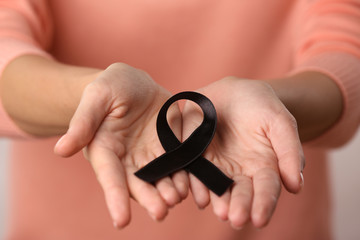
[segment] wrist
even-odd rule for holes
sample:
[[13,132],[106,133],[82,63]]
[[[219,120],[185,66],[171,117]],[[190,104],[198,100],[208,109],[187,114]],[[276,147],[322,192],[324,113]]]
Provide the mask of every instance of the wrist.
[[334,125],[341,115],[343,106],[342,99],[342,95],[340,90],[333,80],[324,74],[316,72],[303,72],[295,75],[280,79],[265,80],[272,87],[279,98],[287,108],[293,115],[297,121],[299,130],[299,134],[302,141],[307,141],[315,138],[319,136],[332,126]]
[[[71,119],[73,116],[76,110],[77,109],[81,99],[84,91],[87,86],[91,83],[99,76],[102,71],[98,70],[93,72],[84,74],[85,75],[76,76],[67,78],[64,82],[64,86],[67,88],[66,93],[67,96],[63,96],[69,100],[67,101],[64,99],[58,103],[59,107],[58,108],[63,110],[65,114],[64,117],[67,119],[64,119],[64,126],[67,128]],[[63,104],[66,103],[68,104]]]
[[7,65],[2,75],[1,82],[1,95],[3,106],[16,125],[25,132],[31,135],[40,136],[48,136],[61,134],[66,131],[70,120],[80,100],[83,89],[87,84],[95,79],[96,74],[100,70],[73,66],[63,64],[50,59],[31,55],[19,56]]

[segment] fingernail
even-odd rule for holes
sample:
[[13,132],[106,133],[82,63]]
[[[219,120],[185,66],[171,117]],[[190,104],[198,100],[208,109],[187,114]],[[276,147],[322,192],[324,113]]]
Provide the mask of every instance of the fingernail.
[[236,226],[231,224],[232,228],[236,230],[240,230],[243,229],[243,226]]
[[301,167],[301,171],[302,173],[304,169],[306,164],[305,156],[302,156]]
[[60,145],[65,136],[64,134],[57,142],[55,146],[55,148],[59,146],[57,145]]
[[206,206],[197,206],[199,210],[205,210]]
[[218,216],[218,220],[221,222],[227,222],[227,219],[226,219],[219,217]]
[[304,186],[304,179],[303,174],[301,171],[300,173],[301,183],[300,181],[301,190]]
[[113,221],[113,224],[114,228],[119,229],[120,228],[117,222],[115,221]]
[[149,213],[150,217],[155,221],[158,221],[157,216],[156,218],[155,214],[151,213]]

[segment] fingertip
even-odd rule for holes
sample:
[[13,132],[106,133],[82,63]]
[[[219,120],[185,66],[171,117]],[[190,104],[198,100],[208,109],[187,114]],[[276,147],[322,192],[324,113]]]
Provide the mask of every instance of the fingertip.
[[243,226],[239,226],[235,225],[232,223],[231,222],[231,227],[236,230],[242,230],[243,228]]
[[148,212],[151,218],[155,221],[160,221],[164,220],[168,213],[168,209],[166,205],[167,204],[155,204],[150,208],[149,207]]
[[224,222],[228,220],[227,210],[226,212],[224,211],[220,211],[222,212],[215,213],[221,221],[225,221]]
[[180,202],[181,202],[181,198],[178,193],[175,189],[170,189],[166,191],[161,193],[161,195],[164,200],[169,207],[173,207]]
[[302,190],[304,186],[304,179],[303,174],[304,173],[300,172],[300,184],[299,185],[300,187],[296,193],[300,193]]
[[199,209],[203,209],[205,208],[209,205],[210,201],[210,193],[208,188],[197,178],[194,175],[190,174],[189,176],[190,184],[190,188],[193,198]]
[[253,178],[254,188],[254,197],[252,206],[251,211],[251,218],[254,226],[258,228],[262,228],[267,225],[271,218],[275,210],[281,191],[281,182],[280,178],[278,174],[274,169],[268,168],[264,168],[256,173]]
[[251,219],[254,226],[255,227],[259,229],[261,229],[265,227],[269,222],[270,219],[265,217],[263,212],[257,211],[256,212],[252,214]]
[[295,194],[300,192],[302,188],[303,184],[303,180],[302,171],[304,167],[305,161],[304,157],[301,154],[297,156],[299,157],[290,157],[284,158],[280,161],[279,162],[279,167],[281,178],[282,181],[287,191]]
[[115,202],[110,203],[108,199],[108,206],[111,217],[113,221],[113,224],[116,229],[122,229],[127,226],[130,222],[131,221],[131,217],[130,206],[129,206],[125,203],[121,204],[120,202],[115,203]]
[[266,205],[259,203],[260,202],[254,203],[254,204],[252,208],[251,217],[252,222],[255,227],[260,229],[266,226],[269,222],[275,210],[277,199],[277,197],[275,197],[273,198],[274,204]]
[[251,220],[254,226],[255,227],[260,229],[266,227],[270,221],[271,218],[275,209],[275,207],[271,208],[266,208],[262,207],[264,208],[260,208],[254,209],[253,207],[253,210],[251,214]]
[[300,172],[301,184],[300,185],[302,189],[304,185],[304,179],[303,174],[304,173]]
[[246,224],[250,221],[250,214],[252,205],[253,195],[253,183],[251,178],[244,176],[238,176],[234,178],[235,182],[232,188],[231,193],[231,199],[229,213],[228,217],[232,227],[237,230],[241,229]]
[[224,206],[225,207],[221,207],[215,208],[214,206],[213,210],[216,216],[222,221],[227,221],[228,219],[228,207]]
[[133,174],[137,169],[134,167],[128,167],[127,176],[128,184],[131,195],[141,206],[145,208],[151,218],[156,221],[160,221],[164,219],[168,213],[168,208],[169,208],[167,204],[161,195],[160,191],[151,184],[143,181],[137,177]]
[[288,192],[295,194],[300,193],[304,185],[304,178],[302,172],[301,172],[297,174],[293,174],[292,176],[283,176],[283,173],[281,177],[285,187]]
[[223,195],[219,197],[215,193],[211,192],[210,193],[211,202],[213,207],[213,211],[218,218],[222,221],[227,221],[228,219],[230,200],[230,192],[228,189]]
[[63,137],[62,135],[56,143],[54,147],[54,153],[57,155],[62,156],[62,147],[63,143],[62,143],[65,136],[64,134]]
[[114,190],[105,191],[105,197],[111,218],[112,218],[114,227],[118,229],[121,229],[125,227],[130,223],[131,219],[131,213],[130,208],[129,195],[125,192],[124,192],[119,189],[112,189]]
[[200,202],[197,201],[196,203],[199,210],[203,210],[209,205],[210,201],[208,201],[204,202],[206,201]]
[[197,179],[193,176],[191,174],[190,182],[191,192],[195,202],[197,205],[199,209],[203,209],[207,207],[209,205],[210,201],[210,194],[208,189]]
[[188,184],[176,183],[176,188],[181,198],[181,200],[182,200],[186,199],[189,193],[189,188]]
[[59,156],[64,157],[69,157],[74,154],[72,144],[69,144],[69,138],[67,134],[65,134],[58,140],[54,148],[54,153]]
[[158,181],[156,184],[156,188],[157,188],[160,195],[167,205],[168,207],[172,207],[176,205],[177,203],[181,202],[181,198],[173,183],[171,179],[167,177]]
[[120,218],[116,218],[114,219],[113,217],[113,222],[114,228],[118,229],[119,230],[123,229],[124,228],[128,225],[129,225],[130,221],[131,221],[131,217],[129,216],[123,216]]
[[244,225],[248,223],[250,218],[250,214],[248,210],[249,209],[241,208],[240,208],[235,212],[236,211],[232,212],[230,211],[228,217],[232,227],[233,228],[237,230],[238,230],[242,229]]
[[186,199],[188,195],[189,191],[189,179],[188,175],[185,171],[181,171],[176,173],[175,173],[172,178],[173,182],[178,193],[181,199],[182,200]]
[[201,193],[197,192],[197,193],[192,192],[193,197],[195,202],[197,206],[200,210],[205,209],[210,203],[210,197],[208,191],[207,193],[205,192]]

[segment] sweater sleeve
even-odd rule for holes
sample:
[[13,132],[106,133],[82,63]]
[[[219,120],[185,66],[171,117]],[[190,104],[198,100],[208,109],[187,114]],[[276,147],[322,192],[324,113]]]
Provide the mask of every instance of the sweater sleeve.
[[[0,3],[0,79],[7,64],[20,55],[33,54],[51,58],[51,56],[47,54],[45,50],[50,46],[52,33],[52,26],[51,21],[45,0],[1,0]],[[0,136],[13,137],[24,137],[28,135],[19,129],[10,118],[3,107],[0,97]]]
[[304,71],[318,71],[328,76],[335,81],[342,93],[343,99],[343,111],[341,116],[335,124],[322,135],[306,144],[311,147],[316,147],[331,148],[338,147],[346,143],[357,131],[360,121],[360,0],[304,0],[301,2],[303,11],[299,16],[295,35],[297,44],[295,58],[295,68],[293,73]]

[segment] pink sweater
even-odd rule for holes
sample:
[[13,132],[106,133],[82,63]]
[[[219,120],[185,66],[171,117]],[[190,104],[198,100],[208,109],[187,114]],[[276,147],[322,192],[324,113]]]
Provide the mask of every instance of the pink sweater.
[[190,198],[174,208],[164,222],[155,224],[135,202],[132,207],[133,214],[130,226],[120,232],[113,229],[105,204],[101,190],[87,161],[79,154],[70,159],[60,159],[53,154],[53,147],[56,139],[32,139],[18,129],[9,118],[4,110],[0,107],[0,135],[12,137],[11,158],[11,198],[10,223],[6,240],[111,239],[202,239],[213,240],[242,239],[247,240],[330,239],[330,205],[327,175],[326,149],[346,143],[357,130],[360,120],[360,0],[271,0],[221,0],[146,1],[142,0],[125,1],[69,0],[1,0],[0,5],[0,74],[11,60],[23,54],[34,54],[55,58],[64,63],[103,68],[114,62],[123,62],[145,70],[160,84],[174,93],[184,90],[194,90],[229,75],[257,79],[279,77],[292,73],[307,70],[316,70],[331,76],[339,86],[343,94],[345,106],[341,119],[329,130],[317,139],[304,145],[307,163],[304,174],[306,181],[304,190],[298,195],[292,195],[283,190],[274,216],[268,227],[259,231],[250,225],[239,231],[232,230],[227,223],[219,222],[210,209],[198,210]]

